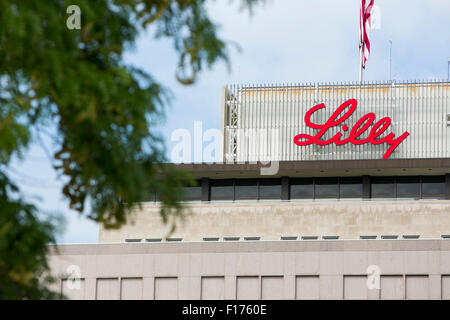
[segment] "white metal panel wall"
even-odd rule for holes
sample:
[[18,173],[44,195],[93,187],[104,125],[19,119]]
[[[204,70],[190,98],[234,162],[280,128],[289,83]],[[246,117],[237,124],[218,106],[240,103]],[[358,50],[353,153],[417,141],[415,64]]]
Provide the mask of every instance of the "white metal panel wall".
[[[355,122],[369,112],[375,113],[376,117],[373,124],[384,117],[390,117],[393,123],[379,139],[392,132],[397,138],[407,130],[410,134],[391,155],[390,159],[425,158],[450,158],[450,126],[447,119],[450,114],[450,82],[416,82],[411,83],[331,84],[286,85],[268,86],[229,86],[224,92],[224,161],[250,162],[261,161],[306,160],[381,159],[390,145],[384,143],[380,145],[365,144],[361,145],[348,144],[337,146],[333,143],[326,146],[311,145],[307,146],[298,146],[292,141],[295,136],[302,133],[314,136],[318,131],[307,126],[304,121],[305,113],[317,104],[325,103],[326,108],[315,112],[311,119],[313,123],[323,124],[340,105],[349,99],[357,99],[358,106],[353,114],[345,123],[349,128],[347,132],[341,131],[341,126],[330,128],[321,140],[329,139],[339,132],[343,133],[343,139],[347,137]],[[365,138],[369,135],[370,128],[359,139]]]

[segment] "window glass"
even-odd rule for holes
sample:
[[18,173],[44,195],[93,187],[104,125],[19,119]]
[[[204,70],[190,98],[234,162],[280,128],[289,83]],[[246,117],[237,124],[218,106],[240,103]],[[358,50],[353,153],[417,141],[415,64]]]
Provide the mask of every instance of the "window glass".
[[362,178],[341,178],[340,181],[340,186],[339,191],[340,193],[340,197],[345,197],[352,198],[350,197],[358,198],[362,197],[363,191],[363,189]]
[[336,178],[318,178],[320,179],[316,179],[315,186],[315,197],[318,198],[338,198],[339,189],[338,184],[338,179]]
[[439,177],[423,177],[422,180],[422,194],[424,195],[428,195],[445,194],[446,190],[445,189],[445,179],[444,175]]
[[420,192],[420,181],[419,177],[398,177],[397,180],[397,196],[419,196]]
[[188,201],[192,201],[201,200],[202,190],[201,186],[197,186],[195,187],[185,187],[185,192],[186,200]]
[[281,199],[281,179],[261,179],[259,185],[259,198],[262,199]]
[[371,189],[372,197],[395,197],[395,191],[394,178],[392,177],[373,177],[375,178],[371,178]]
[[255,179],[246,179],[244,180],[238,180],[236,181],[235,194],[235,199],[238,200],[244,200],[257,199],[257,192],[258,194],[257,185],[257,180]]
[[233,200],[234,189],[233,188],[233,180],[214,180],[212,181],[211,182],[211,200]]
[[290,193],[291,199],[297,199],[306,198],[310,199],[314,198],[314,196],[313,179],[293,179],[291,182],[290,189]]

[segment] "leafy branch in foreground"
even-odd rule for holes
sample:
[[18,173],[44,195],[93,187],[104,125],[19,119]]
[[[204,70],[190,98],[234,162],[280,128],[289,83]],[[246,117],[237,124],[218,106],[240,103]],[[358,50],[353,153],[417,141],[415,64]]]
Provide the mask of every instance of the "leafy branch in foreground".
[[[3,242],[0,247],[1,261],[12,261],[25,269],[8,269],[0,263],[0,298],[11,296],[13,285],[6,285],[15,277],[21,282],[33,284],[40,270],[46,270],[45,243],[51,242],[53,230],[50,225],[38,220],[36,213],[37,209],[20,199],[20,192],[9,180],[6,172],[12,158],[23,154],[34,138],[32,133],[50,128],[56,132],[54,142],[58,149],[52,156],[53,166],[64,179],[63,193],[72,208],[107,227],[116,228],[127,222],[127,215],[135,204],[155,193],[160,194],[162,219],[167,222],[170,215],[180,216],[182,207],[182,186],[192,182],[188,174],[167,165],[163,141],[153,128],[164,116],[164,108],[169,103],[168,92],[149,74],[143,70],[126,64],[123,59],[124,52],[133,47],[140,32],[153,24],[156,38],[168,37],[174,41],[174,47],[179,57],[176,78],[183,84],[193,84],[199,72],[221,60],[227,62],[227,45],[217,35],[217,26],[210,20],[206,7],[208,0],[52,0],[46,1],[24,0],[0,0],[0,170],[3,189],[0,200],[0,238]],[[66,7],[77,4],[81,10],[81,30],[69,30],[66,25]],[[34,241],[14,242],[14,228],[25,229],[34,237]],[[262,0],[241,0],[242,5],[249,9]],[[36,297],[29,291],[20,291],[13,297]],[[32,263],[23,254],[14,260],[15,251],[27,250]],[[17,196],[15,201],[8,190],[12,190]],[[40,291],[40,286],[35,283],[32,287]]]

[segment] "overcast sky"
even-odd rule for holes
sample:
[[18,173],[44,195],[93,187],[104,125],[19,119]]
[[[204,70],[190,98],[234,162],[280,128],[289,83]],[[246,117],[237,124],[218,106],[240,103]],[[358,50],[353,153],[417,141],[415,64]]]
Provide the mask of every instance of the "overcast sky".
[[[351,81],[356,81],[358,76],[359,0],[268,0],[265,5],[257,7],[250,18],[248,12],[239,12],[239,1],[218,0],[209,7],[211,15],[220,26],[220,35],[225,39],[237,42],[243,51],[239,52],[230,46],[230,59],[233,68],[229,73],[224,63],[219,63],[211,70],[203,72],[195,85],[185,87],[177,83],[174,76],[177,59],[172,43],[167,40],[153,41],[151,32],[141,34],[136,49],[126,55],[126,61],[144,69],[172,91],[175,98],[167,112],[167,119],[158,129],[165,138],[169,157],[175,142],[170,141],[171,134],[175,129],[184,128],[192,132],[194,121],[202,121],[203,129],[215,128],[220,129],[221,117],[221,87],[226,84],[241,83],[246,84]],[[392,75],[394,80],[447,79],[447,62],[450,57],[450,0],[375,0],[379,12],[378,29],[371,31],[372,50],[364,76],[365,81],[383,81],[389,79],[389,39],[393,44],[393,54]],[[30,150],[24,162],[15,163],[10,173],[29,196],[33,196],[37,204],[45,211],[59,212],[66,217],[66,231],[59,237],[58,242],[71,243],[98,242],[98,226],[67,209],[67,201],[63,200],[60,192],[61,184],[51,168],[44,151],[37,143]]]

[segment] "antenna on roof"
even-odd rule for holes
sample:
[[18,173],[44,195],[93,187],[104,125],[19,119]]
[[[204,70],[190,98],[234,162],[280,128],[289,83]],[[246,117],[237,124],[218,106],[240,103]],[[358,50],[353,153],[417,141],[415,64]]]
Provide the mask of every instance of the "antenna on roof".
[[389,80],[392,81],[392,45],[393,43],[391,38],[389,41],[390,45],[389,52]]
[[450,56],[448,59],[448,63],[447,78],[447,82],[450,82]]

